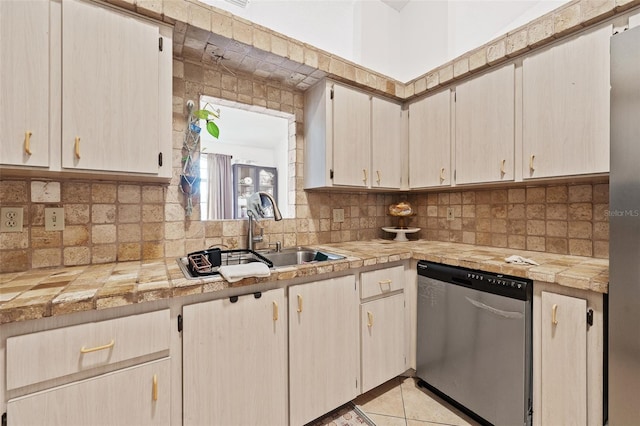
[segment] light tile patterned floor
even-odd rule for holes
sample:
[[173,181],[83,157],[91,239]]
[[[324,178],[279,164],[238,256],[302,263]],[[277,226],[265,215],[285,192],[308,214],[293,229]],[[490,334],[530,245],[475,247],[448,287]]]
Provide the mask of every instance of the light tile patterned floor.
[[417,386],[415,378],[397,377],[374,389],[358,397],[354,402],[377,426],[426,426],[433,425],[476,426],[479,424],[430,392]]

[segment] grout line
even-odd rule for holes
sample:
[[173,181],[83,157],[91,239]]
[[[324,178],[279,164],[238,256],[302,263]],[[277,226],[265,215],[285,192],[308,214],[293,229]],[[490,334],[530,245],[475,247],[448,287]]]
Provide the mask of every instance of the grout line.
[[404,379],[400,378],[399,381],[401,397],[402,403],[403,413],[405,421],[405,426],[408,426],[408,422],[406,412],[404,398],[402,387],[403,381],[408,379]]

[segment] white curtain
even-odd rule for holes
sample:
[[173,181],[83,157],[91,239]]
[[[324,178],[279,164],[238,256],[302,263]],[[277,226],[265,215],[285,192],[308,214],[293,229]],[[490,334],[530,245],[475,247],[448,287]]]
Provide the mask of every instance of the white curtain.
[[232,175],[231,162],[232,156],[220,154],[207,154],[208,180],[209,184],[208,199],[208,220],[223,219],[229,219],[233,218],[232,209]]

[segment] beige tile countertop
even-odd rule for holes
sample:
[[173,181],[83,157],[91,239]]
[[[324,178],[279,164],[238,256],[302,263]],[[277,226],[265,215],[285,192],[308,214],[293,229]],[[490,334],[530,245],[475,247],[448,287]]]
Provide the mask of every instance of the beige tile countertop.
[[[103,309],[182,296],[219,291],[231,287],[237,287],[266,282],[318,275],[408,259],[424,260],[555,283],[559,285],[604,293],[608,291],[608,260],[602,259],[522,251],[444,242],[422,241],[396,242],[387,239],[313,246],[318,249],[344,255],[345,259],[275,269],[268,278],[248,278],[232,284],[217,276],[194,280],[186,279],[174,258],[154,260],[31,270],[25,272],[0,274],[0,324],[34,319],[83,311]],[[514,254],[535,260],[540,266],[507,264],[504,259]]]

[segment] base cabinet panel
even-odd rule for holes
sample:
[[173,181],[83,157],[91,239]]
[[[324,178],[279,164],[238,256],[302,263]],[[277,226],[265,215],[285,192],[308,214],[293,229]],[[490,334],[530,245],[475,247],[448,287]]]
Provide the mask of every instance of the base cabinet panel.
[[358,310],[359,302],[354,275],[289,287],[289,311],[290,401],[290,426],[301,426],[355,398],[359,392],[359,349]]
[[583,425],[587,423],[587,344],[586,340],[587,328],[586,319],[587,305],[586,300],[542,291],[541,331],[542,337],[542,387],[541,398],[542,410],[540,414],[542,424]]
[[533,321],[533,426],[558,425],[584,425],[595,426],[604,424],[604,328],[606,317],[606,306],[603,294],[589,291],[570,288],[542,282],[534,282]]
[[133,425],[170,425],[170,359],[163,359],[78,382],[18,398],[9,401],[7,407],[7,417],[9,425],[39,425],[46,424],[50,426],[120,425],[124,426]]
[[362,375],[362,381],[361,392],[366,392],[405,371],[405,326],[404,293],[361,304]]
[[183,336],[183,411],[184,425],[267,426],[287,425],[287,365],[286,306],[283,288],[266,292],[241,296],[234,302],[229,298],[194,304],[183,308],[184,323]]

